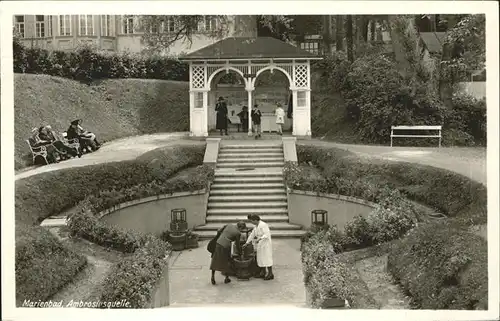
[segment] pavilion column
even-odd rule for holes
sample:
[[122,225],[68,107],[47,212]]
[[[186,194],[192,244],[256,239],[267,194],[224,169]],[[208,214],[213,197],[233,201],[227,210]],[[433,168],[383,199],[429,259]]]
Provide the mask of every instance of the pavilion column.
[[248,136],[251,136],[252,134],[252,126],[251,113],[253,104],[252,99],[252,95],[255,88],[252,85],[252,81],[248,81],[247,84],[246,90],[248,94]]
[[293,110],[292,119],[293,126],[292,135],[297,135],[297,123],[299,120],[299,116],[298,118],[296,110],[297,104],[297,90],[291,88],[292,92],[292,106]]

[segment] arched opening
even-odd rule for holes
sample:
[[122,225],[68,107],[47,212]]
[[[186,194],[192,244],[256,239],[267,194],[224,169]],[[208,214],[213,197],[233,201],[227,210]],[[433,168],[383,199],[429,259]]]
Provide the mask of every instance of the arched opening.
[[[275,112],[278,103],[280,103],[288,117],[288,111],[289,101],[292,99],[291,94],[289,77],[282,71],[278,69],[268,69],[259,73],[257,77],[254,81],[253,104],[257,104],[262,113],[262,129],[263,133],[273,132],[277,132]],[[293,123],[292,118],[285,117],[285,123],[283,127],[283,132],[292,132],[293,128]]]
[[237,72],[230,69],[227,72],[225,69],[217,72],[213,75],[209,84],[210,86],[210,91],[208,94],[208,131],[215,131],[216,127],[216,115],[215,106],[219,97],[223,97],[227,100],[228,114],[230,124],[228,124],[228,132],[233,132],[242,131],[242,127],[235,124],[238,118],[237,114],[241,111],[242,107],[248,105],[248,96],[245,87],[245,79]]

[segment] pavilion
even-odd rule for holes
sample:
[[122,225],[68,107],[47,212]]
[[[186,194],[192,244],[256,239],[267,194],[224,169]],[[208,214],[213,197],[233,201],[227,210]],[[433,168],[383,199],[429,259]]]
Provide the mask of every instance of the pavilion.
[[[311,91],[310,62],[321,58],[314,54],[277,39],[269,37],[231,37],[219,41],[182,57],[179,59],[189,64],[190,82],[190,135],[197,137],[208,137],[208,122],[210,102],[215,102],[215,93],[211,92],[213,80],[232,70],[243,78],[248,98],[248,105],[251,109],[253,94],[257,77],[263,72],[268,70],[272,72],[277,70],[283,73],[288,80],[290,90],[292,94],[293,118],[292,136],[311,137]],[[249,135],[251,135],[250,116],[249,118]]]

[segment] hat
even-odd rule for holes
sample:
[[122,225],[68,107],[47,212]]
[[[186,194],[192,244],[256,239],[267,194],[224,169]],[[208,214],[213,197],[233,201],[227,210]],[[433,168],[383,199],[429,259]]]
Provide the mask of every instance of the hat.
[[78,125],[80,121],[80,119],[76,119],[78,120],[73,120],[71,123],[71,125]]
[[223,101],[224,99],[221,95],[218,99],[218,101]]

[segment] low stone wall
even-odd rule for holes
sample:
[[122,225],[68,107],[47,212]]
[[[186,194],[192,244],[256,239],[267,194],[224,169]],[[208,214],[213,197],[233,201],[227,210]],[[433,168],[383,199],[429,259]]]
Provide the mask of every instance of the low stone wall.
[[170,305],[170,299],[169,276],[169,260],[173,258],[170,256],[165,258],[166,263],[163,269],[161,277],[157,284],[156,288],[151,297],[150,308],[156,308],[165,307]]
[[191,228],[205,224],[209,190],[203,190],[194,192],[184,192],[174,193],[170,195],[160,195],[127,202],[120,204],[100,213],[100,218],[107,223],[124,229],[133,230],[143,233],[152,233],[158,235],[165,231],[170,229],[171,215],[171,210],[177,208],[186,208],[188,227]]
[[288,202],[289,223],[301,225],[306,228],[311,227],[311,210],[320,209],[328,211],[328,224],[335,225],[342,231],[345,225],[359,215],[366,217],[376,207],[375,203],[352,197],[335,194],[318,194],[313,192],[294,190],[288,190],[287,194]]

